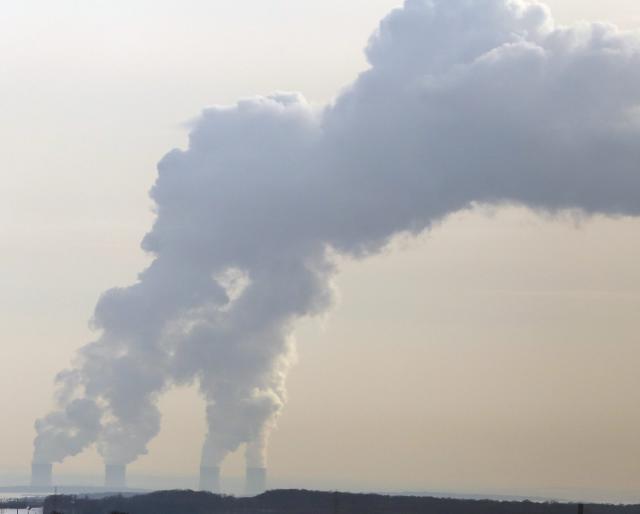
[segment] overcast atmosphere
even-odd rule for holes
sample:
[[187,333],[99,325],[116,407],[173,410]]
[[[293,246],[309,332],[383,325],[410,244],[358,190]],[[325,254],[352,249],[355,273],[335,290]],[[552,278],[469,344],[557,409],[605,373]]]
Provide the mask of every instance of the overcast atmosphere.
[[[548,12],[537,4],[499,0],[449,1],[466,7],[451,15],[439,0],[430,15],[423,0],[396,1],[206,1],[53,2],[7,1],[0,16],[0,159],[1,341],[3,370],[0,374],[0,485],[28,484],[32,459],[54,462],[57,483],[100,482],[104,463],[128,465],[129,485],[145,487],[196,487],[202,459],[222,467],[223,485],[244,474],[246,443],[251,466],[268,466],[270,485],[318,488],[506,494],[639,502],[640,450],[639,232],[640,36],[640,6],[629,0],[590,1],[548,0]],[[50,444],[55,430],[54,378],[67,368],[63,388],[87,387],[112,407],[105,427],[94,426],[73,448]],[[151,371],[134,366],[116,379],[107,373],[111,344],[120,339],[134,342]],[[140,437],[129,438],[108,424],[128,418],[118,400],[129,402],[143,381],[138,412],[159,400],[159,434],[150,418],[125,420]],[[207,354],[201,341],[254,341],[254,332],[268,357],[249,361],[233,352]],[[237,414],[235,399],[247,389],[260,391],[253,410]],[[139,291],[102,295],[106,291],[131,285],[148,268]],[[138,316],[138,297],[158,302]],[[92,340],[95,344],[78,365],[76,351]],[[226,171],[208,181],[208,165]],[[618,27],[578,23],[609,22]]]

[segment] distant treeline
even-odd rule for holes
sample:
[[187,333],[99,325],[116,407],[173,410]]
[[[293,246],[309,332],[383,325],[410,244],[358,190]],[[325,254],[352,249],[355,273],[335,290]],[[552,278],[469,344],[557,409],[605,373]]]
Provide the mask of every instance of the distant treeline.
[[0,510],[15,510],[20,509],[20,510],[37,507],[43,507],[44,497],[24,497],[22,498],[0,500]]
[[[129,497],[115,496],[98,499],[65,495],[49,496],[44,503],[44,514],[60,513],[67,514],[110,514],[117,513],[140,514],[434,514],[579,514],[578,504],[454,499],[445,499],[426,497],[320,492],[301,490],[275,490],[253,497],[240,498],[203,492],[185,491],[163,491]],[[585,504],[583,514],[640,514],[640,505],[627,506],[599,504]]]

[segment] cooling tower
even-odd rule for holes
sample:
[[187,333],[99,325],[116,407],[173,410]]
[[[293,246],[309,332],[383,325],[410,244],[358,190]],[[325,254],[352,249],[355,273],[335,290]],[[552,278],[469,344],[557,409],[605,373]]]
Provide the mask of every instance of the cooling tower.
[[199,490],[208,491],[216,493],[220,493],[220,469],[217,467],[213,467],[201,466],[200,473]]
[[41,463],[33,462],[32,465],[31,486],[34,487],[41,488],[50,487],[52,484],[52,463]]
[[253,496],[261,493],[266,490],[266,484],[267,472],[266,468],[246,467],[245,488],[245,494]]
[[105,467],[105,488],[115,491],[123,489],[126,489],[126,466],[117,464],[107,464]]

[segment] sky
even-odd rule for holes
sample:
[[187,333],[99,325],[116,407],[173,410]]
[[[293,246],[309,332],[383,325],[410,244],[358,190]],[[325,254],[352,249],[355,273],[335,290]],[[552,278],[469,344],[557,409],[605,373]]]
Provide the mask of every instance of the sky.
[[[512,493],[631,500],[638,481],[639,380],[634,366],[639,356],[637,310],[640,291],[638,220],[545,216],[514,207],[457,213],[418,238],[397,240],[386,252],[364,261],[343,260],[336,283],[341,301],[322,319],[302,322],[297,329],[298,361],[288,380],[289,401],[271,439],[269,472],[275,484],[359,489]],[[0,19],[0,174],[0,249],[3,255],[0,336],[2,343],[0,465],[8,478],[27,476],[31,457],[34,420],[50,408],[53,376],[69,363],[75,349],[94,337],[88,325],[98,295],[109,287],[131,283],[149,260],[138,244],[154,218],[148,191],[156,175],[155,164],[170,148],[185,146],[188,122],[204,107],[277,90],[297,90],[318,106],[330,100],[367,65],[361,50],[378,21],[397,1],[224,2],[39,2],[8,2]],[[169,392],[162,400],[163,428],[147,455],[131,466],[130,475],[195,476],[205,424],[202,402],[192,388]],[[558,0],[548,3],[560,24],[585,19],[609,20],[626,28],[640,27],[640,11],[631,1],[585,2]],[[100,476],[102,464],[94,449],[57,467],[60,476]],[[236,455],[224,465],[227,475],[241,475],[242,460]]]

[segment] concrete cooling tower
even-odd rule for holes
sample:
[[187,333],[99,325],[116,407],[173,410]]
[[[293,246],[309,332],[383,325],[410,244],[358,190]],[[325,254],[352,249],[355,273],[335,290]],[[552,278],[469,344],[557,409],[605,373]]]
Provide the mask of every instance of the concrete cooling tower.
[[110,489],[115,491],[123,489],[126,489],[126,466],[118,464],[107,464],[105,467],[105,488]]
[[39,463],[35,462],[32,463],[31,486],[35,488],[46,488],[52,485],[52,463]]
[[218,493],[221,491],[220,484],[220,469],[217,467],[213,467],[201,466],[200,470],[200,474],[199,489],[205,491],[213,492],[214,493]]
[[245,486],[245,493],[252,496],[264,492],[266,489],[267,472],[266,468],[260,467],[246,467]]

